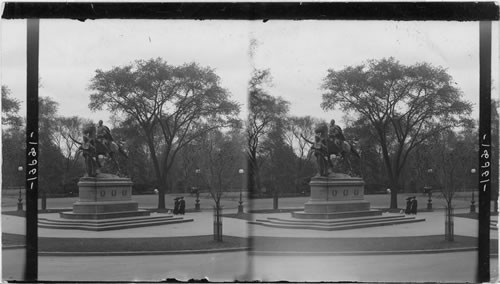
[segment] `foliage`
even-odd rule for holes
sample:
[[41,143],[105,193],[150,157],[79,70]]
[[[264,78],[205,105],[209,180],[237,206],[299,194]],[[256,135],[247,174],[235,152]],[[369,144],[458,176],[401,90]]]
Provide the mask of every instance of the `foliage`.
[[285,118],[289,108],[289,102],[279,97],[274,97],[268,94],[264,87],[271,84],[272,79],[269,70],[254,70],[251,78],[249,82],[249,116],[247,121],[248,151],[248,185],[251,192],[256,193],[261,189],[258,157],[261,150],[261,142],[272,128],[274,123]]
[[117,158],[120,165],[125,165],[124,171],[127,175],[134,183],[134,185],[142,185],[152,191],[157,186],[156,179],[152,165],[146,139],[141,134],[140,128],[138,126],[136,121],[132,120],[126,120],[115,124],[112,128],[112,136],[126,151],[128,158],[126,159],[119,154]]
[[115,67],[107,71],[97,70],[89,88],[93,91],[89,107],[93,110],[98,110],[105,107],[118,118],[122,115],[122,120],[132,120],[136,122],[148,146],[150,157],[159,187],[159,196],[158,209],[165,209],[164,195],[167,190],[169,175],[174,163],[176,156],[181,149],[197,138],[213,130],[223,127],[229,127],[237,121],[236,116],[239,111],[239,106],[234,102],[230,100],[228,92],[220,86],[220,80],[213,70],[207,67],[201,67],[194,63],[177,66],[170,65],[161,58],[146,60],[138,60],[131,64],[120,67]]
[[10,89],[6,86],[2,85],[1,87],[2,105],[2,124],[3,132],[7,132],[5,128],[12,128],[15,130],[19,130],[22,125],[22,119],[18,112],[19,112],[20,108],[20,101],[16,100],[17,99],[10,97],[11,93]]
[[353,168],[364,180],[366,184],[366,190],[367,192],[371,190],[379,191],[382,186],[385,193],[388,183],[385,170],[384,169],[381,147],[372,141],[376,141],[376,133],[366,119],[361,118],[347,125],[343,130],[345,138],[352,142],[360,154],[360,159],[353,160]]
[[52,136],[53,143],[59,150],[64,159],[62,163],[62,173],[61,180],[64,193],[65,192],[77,192],[77,183],[80,177],[84,176],[85,170],[83,159],[79,159],[80,155],[78,153],[79,145],[73,140],[82,141],[82,127],[90,122],[90,121],[77,116],[65,117],[57,116],[52,123],[54,132]]
[[242,139],[235,139],[234,135],[229,135],[215,130],[206,134],[197,141],[198,154],[199,159],[196,162],[201,174],[202,179],[216,204],[217,208],[220,204],[220,200],[225,192],[229,191],[233,187],[241,187],[240,179],[242,178],[239,173],[239,169],[244,169],[245,162],[244,157]]
[[468,116],[471,112],[471,103],[462,100],[462,94],[453,81],[451,76],[442,67],[435,67],[427,63],[419,63],[409,66],[402,65],[392,57],[388,59],[372,60],[357,66],[347,67],[339,71],[329,70],[322,86],[326,91],[323,95],[322,108],[328,110],[338,107],[346,112],[354,112],[367,121],[376,132],[376,140],[381,148],[383,159],[391,189],[391,208],[397,208],[397,194],[400,187],[401,175],[409,154],[421,143],[445,130],[469,124]]
[[264,154],[268,162],[266,164],[265,170],[264,183],[268,189],[270,189],[275,195],[287,189],[294,189],[295,187],[294,179],[290,177],[296,176],[294,164],[296,160],[296,157],[291,147],[284,142],[284,126],[282,121],[277,121],[268,135],[268,139],[264,141],[262,146]]
[[18,173],[18,166],[24,166],[25,162],[24,151],[25,139],[25,135],[22,129],[22,119],[18,112],[20,108],[20,102],[10,96],[12,91],[6,86],[1,86],[2,104],[2,175],[2,186],[6,187],[13,186],[19,186],[23,185],[24,171]]
[[461,188],[475,186],[474,178],[471,174],[471,169],[475,168],[477,172],[478,158],[477,131],[472,129],[468,129],[460,133],[456,133],[449,130],[441,133],[433,140],[430,148],[429,163],[433,171],[433,178],[441,190],[446,201],[450,206],[456,192]]
[[310,116],[299,117],[295,116],[288,117],[285,125],[286,129],[284,136],[284,142],[288,145],[295,155],[293,176],[294,178],[294,184],[295,192],[306,192],[309,188],[308,183],[315,170],[314,162],[308,159],[308,152],[311,146],[301,137],[304,137],[311,141],[313,140],[315,126],[323,122],[320,120]]
[[49,97],[39,97],[39,149],[40,163],[47,163],[50,161],[51,167],[39,167],[39,188],[41,193],[58,192],[63,189],[61,178],[64,174],[63,164],[64,162],[64,157],[56,144],[57,130],[57,119],[58,103]]

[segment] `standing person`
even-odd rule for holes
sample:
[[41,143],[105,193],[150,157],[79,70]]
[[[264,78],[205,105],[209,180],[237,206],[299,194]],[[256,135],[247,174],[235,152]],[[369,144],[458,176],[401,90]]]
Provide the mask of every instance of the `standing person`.
[[173,214],[175,215],[179,214],[179,208],[180,202],[179,204],[179,199],[178,197],[173,200],[175,200],[174,205]]
[[340,149],[342,144],[344,140],[346,140],[343,134],[342,130],[340,126],[336,125],[335,120],[332,119],[329,126],[328,131],[328,135],[335,143]]
[[411,202],[411,214],[415,214],[416,216],[417,212],[418,204],[416,197],[417,196],[414,196]]
[[184,197],[182,197],[180,198],[179,213],[182,215],[186,214],[185,213],[185,202]]
[[113,137],[112,137],[110,129],[107,126],[103,125],[103,121],[101,120],[99,120],[97,127],[97,137],[96,137],[98,142],[99,142],[106,146],[109,150],[109,146],[112,141],[114,141]]
[[405,200],[407,200],[406,205],[405,214],[411,214],[412,204],[412,197],[409,197]]

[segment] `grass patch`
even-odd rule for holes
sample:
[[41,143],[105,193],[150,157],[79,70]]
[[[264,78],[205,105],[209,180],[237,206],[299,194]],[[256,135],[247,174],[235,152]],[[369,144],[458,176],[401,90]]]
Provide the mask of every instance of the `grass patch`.
[[223,217],[225,217],[239,219],[248,221],[252,221],[254,218],[253,219],[253,214],[247,213],[232,213],[230,214],[222,214]]
[[15,216],[20,217],[24,217],[26,216],[26,212],[24,211],[2,211],[2,214],[7,215]]
[[[334,252],[353,251],[400,251],[459,248],[472,247],[477,247],[478,243],[477,238],[464,236],[455,236],[455,241],[451,242],[445,241],[443,235],[436,235],[432,236],[404,237],[359,238],[299,238],[255,237],[252,238],[252,246],[255,250],[262,251],[290,251],[321,252],[330,251]],[[496,240],[490,240],[490,251],[496,253],[498,250],[498,244]]]
[[223,236],[223,242],[217,242],[213,240],[213,235],[205,235],[203,236],[169,237],[159,238],[161,237],[149,238],[54,238],[40,237],[38,243],[38,249],[42,252],[51,252],[55,251],[60,252],[119,252],[126,251],[130,252],[137,251],[166,251],[189,250],[198,250],[248,247],[248,243],[246,238],[227,236]]
[[286,208],[282,209],[261,209],[249,210],[249,213],[264,213],[262,214],[271,213],[285,213],[298,211],[302,211],[305,209],[303,208]]
[[[214,242],[212,234],[203,236],[197,236],[154,238],[49,238],[43,237],[39,238],[38,246],[39,252],[119,252],[152,251],[204,250],[211,249],[238,248],[249,247],[258,251],[282,251],[317,252],[382,251],[399,251],[445,249],[455,248],[478,247],[477,238],[455,235],[455,241],[451,242],[445,241],[443,235],[408,237],[353,238],[303,238],[269,237],[256,236],[249,239],[224,235],[223,242]],[[14,234],[2,233],[2,245],[26,245],[25,236]],[[490,240],[490,253],[498,254],[498,244],[496,240]]]
[[26,237],[23,235],[14,234],[6,233],[2,233],[2,244],[3,246],[26,245]]
[[[38,213],[56,213],[72,211],[72,209],[71,209],[65,208],[67,209],[49,209],[41,210],[43,209],[38,210]],[[2,211],[2,214],[7,215],[22,217],[26,217],[26,211]]]
[[478,220],[478,213],[474,212],[468,212],[470,213],[466,213],[454,214],[455,217],[467,218],[471,219]]

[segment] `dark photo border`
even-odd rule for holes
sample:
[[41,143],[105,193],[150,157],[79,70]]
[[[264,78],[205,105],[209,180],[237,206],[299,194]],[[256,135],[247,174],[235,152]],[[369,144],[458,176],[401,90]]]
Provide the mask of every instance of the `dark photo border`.
[[[97,19],[182,19],[205,20],[211,19],[258,20],[266,21],[275,20],[372,20],[416,21],[477,21],[480,32],[480,92],[479,161],[480,159],[478,184],[479,192],[479,244],[477,278],[477,282],[490,282],[489,249],[490,198],[491,183],[485,173],[490,171],[491,155],[483,155],[491,149],[491,21],[499,21],[499,6],[494,2],[395,2],[329,3],[325,2],[313,3],[219,3],[60,3],[26,2],[5,2],[3,19],[28,19],[27,32],[27,140],[26,164],[27,212],[27,261],[25,269],[25,281],[37,280],[38,265],[37,242],[37,202],[38,196],[37,175],[38,157],[34,158],[33,151],[38,152],[37,142],[38,132],[38,61],[39,19],[55,19],[59,18],[76,19],[81,21]],[[43,155],[39,161],[43,164]]]

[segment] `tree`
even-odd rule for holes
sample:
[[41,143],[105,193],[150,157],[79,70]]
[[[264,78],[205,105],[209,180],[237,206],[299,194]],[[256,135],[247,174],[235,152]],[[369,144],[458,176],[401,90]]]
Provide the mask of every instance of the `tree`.
[[23,120],[19,113],[20,105],[19,101],[11,97],[11,90],[6,86],[1,86],[2,106],[2,160],[4,161],[2,164],[2,186],[22,186],[23,182],[24,172],[20,173],[18,171],[18,166],[24,166],[25,162],[25,135],[22,129]]
[[284,118],[288,111],[289,106],[288,102],[279,97],[274,97],[268,94],[264,89],[264,85],[270,85],[272,80],[269,70],[254,70],[251,78],[249,82],[249,116],[247,121],[248,151],[248,187],[251,193],[256,193],[261,190],[261,185],[259,173],[259,167],[258,156],[261,149],[261,143],[265,136],[270,130],[274,122],[278,119]]
[[118,155],[117,157],[121,169],[133,182],[133,188],[135,192],[143,192],[157,187],[157,183],[155,181],[155,176],[146,139],[143,136],[137,122],[133,119],[126,119],[122,121],[113,123],[112,130],[112,137],[120,143],[127,154],[128,158],[124,159],[123,155]]
[[266,163],[264,180],[268,188],[273,192],[274,202],[273,208],[278,210],[278,198],[281,192],[284,192],[284,189],[294,189],[295,184],[293,179],[289,178],[294,176],[294,168],[296,157],[291,147],[286,144],[284,140],[284,120],[277,120],[274,124],[266,139],[262,144],[264,156],[269,163]]
[[386,172],[385,174],[381,147],[372,141],[376,141],[377,137],[376,131],[372,128],[368,120],[362,117],[358,119],[350,122],[343,128],[344,136],[353,143],[359,152],[361,158],[352,160],[353,167],[365,181],[365,190],[368,192],[375,192],[379,191],[383,188],[384,192],[387,187]]
[[159,186],[159,194],[158,209],[165,209],[165,196],[169,179],[169,175],[178,152],[196,138],[212,130],[229,126],[234,123],[240,107],[234,102],[230,100],[228,92],[220,86],[220,80],[213,70],[207,67],[201,67],[194,63],[177,66],[170,65],[161,58],[146,60],[138,60],[131,64],[121,67],[115,67],[108,71],[97,70],[91,81],[90,90],[95,91],[91,94],[89,107],[93,110],[98,110],[106,107],[115,116],[123,115],[125,119],[134,120],[138,125],[147,144],[157,182]]
[[39,97],[39,148],[40,162],[46,162],[50,161],[51,167],[39,167],[39,187],[42,200],[42,210],[46,210],[46,194],[50,192],[54,193],[60,191],[62,188],[62,182],[61,178],[64,172],[63,167],[64,157],[56,143],[57,139],[57,119],[58,103],[49,97]]
[[3,133],[7,130],[4,128],[10,128],[15,130],[19,130],[22,125],[22,117],[18,113],[20,109],[20,101],[16,100],[17,99],[11,97],[11,91],[7,86],[1,85],[2,107],[2,123]]
[[453,199],[457,191],[461,188],[465,187],[470,179],[470,172],[471,168],[478,163],[477,156],[478,151],[477,142],[477,132],[469,128],[459,135],[451,130],[443,131],[432,140],[429,146],[430,150],[427,154],[432,170],[432,178],[435,179],[446,202],[445,239],[449,241],[454,241],[453,218]]
[[390,208],[397,208],[397,194],[400,188],[401,175],[409,155],[415,147],[442,131],[463,125],[467,122],[472,109],[471,104],[462,100],[461,91],[455,86],[451,76],[442,67],[435,67],[427,63],[419,63],[409,66],[402,65],[393,58],[387,59],[371,60],[364,64],[352,67],[347,67],[339,71],[329,70],[322,87],[326,91],[323,95],[322,109],[331,110],[337,107],[347,112],[354,112],[367,120],[378,135],[376,141],[381,147],[383,159],[391,189],[391,197]]
[[64,157],[64,161],[62,167],[63,170],[62,181],[63,192],[77,192],[77,181],[84,174],[85,170],[83,164],[79,158],[78,150],[79,146],[73,139],[81,141],[81,135],[82,126],[90,123],[90,121],[76,116],[71,117],[56,117],[53,122],[54,128],[53,143],[59,150]]
[[199,158],[197,164],[211,196],[215,203],[215,221],[214,236],[217,241],[222,241],[222,236],[221,199],[224,193],[228,191],[235,183],[239,186],[238,179],[238,170],[244,166],[244,155],[242,151],[243,145],[241,140],[235,139],[231,136],[215,130],[208,133],[199,140],[197,145]]
[[323,122],[318,119],[308,116],[300,117],[292,116],[287,118],[286,125],[286,130],[284,134],[284,141],[294,153],[296,157],[294,164],[295,164],[294,178],[295,188],[295,192],[299,192],[304,191],[304,186],[308,181],[310,177],[314,174],[311,170],[311,162],[307,158],[309,148],[310,150],[310,145],[301,137],[304,137],[311,141],[313,140],[315,126]]

